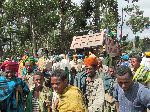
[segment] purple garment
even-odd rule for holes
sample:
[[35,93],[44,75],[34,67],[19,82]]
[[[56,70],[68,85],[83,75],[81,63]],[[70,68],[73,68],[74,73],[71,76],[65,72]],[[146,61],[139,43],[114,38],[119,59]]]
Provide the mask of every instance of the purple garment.
[[150,89],[147,88],[143,85],[137,82],[134,82],[134,85],[127,91],[123,91],[121,87],[117,84],[114,92],[114,97],[119,104],[119,111],[122,112],[146,112],[147,108],[150,109]]

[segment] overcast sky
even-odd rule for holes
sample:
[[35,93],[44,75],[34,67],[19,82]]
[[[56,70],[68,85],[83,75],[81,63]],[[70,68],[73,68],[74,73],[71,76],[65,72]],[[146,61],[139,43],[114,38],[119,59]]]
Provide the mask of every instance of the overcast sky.
[[[144,11],[144,16],[149,17],[150,17],[150,0],[138,0],[140,1],[134,4],[136,4],[140,6],[140,9]],[[135,36],[131,33],[133,32],[125,25],[123,28],[123,34],[126,35],[124,34],[129,34],[129,38],[131,39]],[[119,13],[121,13],[121,8],[126,6],[126,5],[129,3],[123,0],[118,0],[119,9]],[[146,37],[149,36],[150,38],[150,29],[145,30],[143,33],[141,33],[136,34],[142,37]],[[78,4],[82,3],[81,2],[81,0],[71,0]]]

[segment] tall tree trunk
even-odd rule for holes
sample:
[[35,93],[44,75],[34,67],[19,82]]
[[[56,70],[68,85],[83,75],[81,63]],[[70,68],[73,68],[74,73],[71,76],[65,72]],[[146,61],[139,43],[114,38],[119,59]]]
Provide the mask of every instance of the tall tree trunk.
[[136,46],[135,45],[135,37],[132,42],[133,44],[133,48],[134,50]]
[[37,48],[36,38],[34,29],[34,25],[33,14],[34,13],[32,9],[33,8],[31,8],[33,4],[32,1],[32,0],[30,2],[30,9],[31,7],[30,13],[30,28],[32,29],[30,29],[32,40],[32,51],[36,50]]
[[99,25],[100,17],[100,0],[95,0],[94,3],[95,1],[94,7],[95,5],[94,18],[94,32],[99,32],[100,30],[98,26]]
[[[61,35],[60,41],[61,43],[60,44],[61,46],[60,46],[59,46],[62,52],[65,48],[65,35],[64,31],[65,27],[65,19],[64,21],[65,15],[61,14],[61,29],[60,27]],[[62,45],[64,45],[63,46],[62,48]]]
[[37,49],[36,40],[34,29],[34,26],[32,22],[32,19],[30,19],[30,26],[31,30],[32,42],[32,46],[33,50]]
[[12,50],[12,36],[11,32],[9,33],[10,39],[10,50]]
[[61,46],[59,46],[61,51],[67,50],[66,39],[67,39],[64,30],[65,32],[65,23],[66,13],[69,7],[70,7],[71,1],[72,0],[60,0],[60,5],[61,19],[60,33],[61,32],[60,36],[61,34],[60,43],[59,45]]

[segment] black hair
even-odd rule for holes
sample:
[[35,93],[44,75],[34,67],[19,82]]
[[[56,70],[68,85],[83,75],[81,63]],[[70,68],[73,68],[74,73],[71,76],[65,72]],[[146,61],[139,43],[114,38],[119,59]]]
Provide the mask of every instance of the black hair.
[[131,58],[136,58],[136,59],[139,63],[143,60],[142,59],[140,55],[132,55]]
[[33,76],[35,75],[44,76],[42,72],[40,71],[34,71]]
[[119,66],[117,69],[117,74],[118,76],[122,76],[126,75],[127,72],[129,76],[129,77],[133,77],[133,76],[132,72],[130,68],[126,66]]
[[67,74],[64,70],[60,69],[56,69],[56,71],[55,69],[51,75],[51,77],[58,77],[62,80],[68,79],[67,78]]
[[34,71],[33,75],[32,73],[33,77],[33,81],[34,80],[34,76],[39,75],[37,76],[42,76],[44,79],[44,74],[40,71]]
[[91,65],[93,68],[97,68],[98,65],[93,64]]
[[111,65],[109,66],[107,67],[109,68],[116,69],[114,68],[116,67]]

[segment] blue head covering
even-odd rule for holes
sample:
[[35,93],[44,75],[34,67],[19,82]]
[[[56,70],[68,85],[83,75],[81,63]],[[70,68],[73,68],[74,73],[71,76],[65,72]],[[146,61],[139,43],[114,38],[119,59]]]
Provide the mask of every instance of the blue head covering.
[[121,56],[121,59],[125,60],[129,60],[129,55],[125,54],[126,55]]

